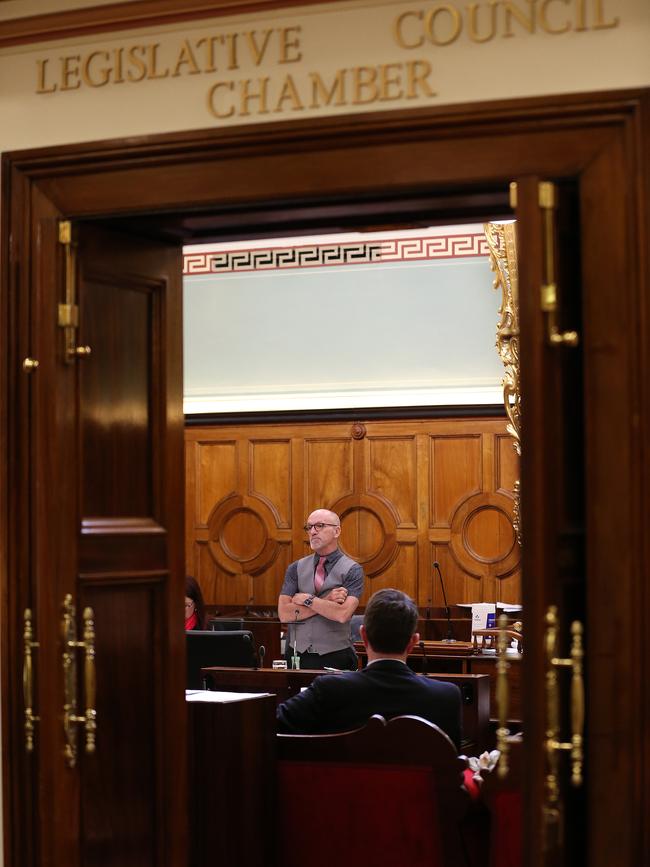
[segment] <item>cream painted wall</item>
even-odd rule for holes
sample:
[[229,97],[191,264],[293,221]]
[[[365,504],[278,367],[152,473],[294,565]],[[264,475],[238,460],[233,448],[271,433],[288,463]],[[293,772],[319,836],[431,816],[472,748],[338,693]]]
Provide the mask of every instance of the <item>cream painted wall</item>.
[[[494,291],[487,244],[481,223],[406,230],[306,236],[184,247],[184,392],[186,413],[355,408],[385,406],[502,405],[503,366],[494,345],[502,293]],[[318,310],[318,323],[327,323],[324,335],[314,316]]]
[[[650,3],[645,0],[521,0],[477,4],[477,39],[490,34],[490,10],[494,8],[495,36],[484,43],[471,39],[468,3],[437,4],[415,0],[368,3],[354,2],[290,9],[95,36],[33,46],[18,46],[0,50],[0,151],[135,135],[421,106],[650,85]],[[249,95],[266,88],[266,106],[253,96],[243,103],[247,87]],[[317,81],[335,93],[329,103]],[[208,39],[215,50],[212,64],[208,58]],[[530,9],[536,10],[529,26],[524,23]],[[345,83],[343,91],[336,92],[336,81]],[[506,9],[517,9],[520,21]],[[236,59],[228,50],[237,45]]]

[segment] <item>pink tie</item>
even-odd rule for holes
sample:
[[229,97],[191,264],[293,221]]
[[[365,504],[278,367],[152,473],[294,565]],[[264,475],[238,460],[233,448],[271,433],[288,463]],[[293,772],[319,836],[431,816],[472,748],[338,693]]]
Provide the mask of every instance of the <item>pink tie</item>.
[[315,571],[314,581],[314,585],[316,593],[319,594],[325,581],[325,569],[324,565],[326,558],[325,556],[320,556],[318,564]]

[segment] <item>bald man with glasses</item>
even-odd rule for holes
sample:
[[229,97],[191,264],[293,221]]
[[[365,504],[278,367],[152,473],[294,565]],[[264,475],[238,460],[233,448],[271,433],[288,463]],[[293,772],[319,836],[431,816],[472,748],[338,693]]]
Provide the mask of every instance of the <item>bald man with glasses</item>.
[[336,513],[325,509],[317,509],[309,515],[305,527],[313,553],[290,564],[287,569],[278,602],[278,614],[281,621],[289,626],[285,655],[289,665],[296,649],[301,668],[310,669],[335,668],[345,670],[357,670],[357,660],[350,634],[350,621],[363,592],[364,576],[362,567],[339,549],[340,519]]

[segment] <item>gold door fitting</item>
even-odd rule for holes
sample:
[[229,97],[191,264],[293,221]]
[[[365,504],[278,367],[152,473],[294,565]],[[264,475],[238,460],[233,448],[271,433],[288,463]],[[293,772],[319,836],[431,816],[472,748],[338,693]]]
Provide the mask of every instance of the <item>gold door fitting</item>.
[[542,311],[547,315],[547,338],[549,345],[554,346],[564,345],[574,347],[579,344],[579,334],[575,331],[561,331],[558,326],[557,321],[558,293],[555,272],[555,228],[556,188],[553,183],[546,181],[538,183],[538,203],[543,212],[544,234],[544,270],[545,278],[542,284],[540,302]]
[[496,700],[498,719],[498,727],[496,733],[496,746],[500,753],[497,769],[497,773],[500,778],[506,778],[509,769],[508,760],[510,731],[507,726],[508,720],[509,697],[508,671],[510,664],[505,657],[509,641],[507,633],[508,621],[507,616],[502,613],[498,621],[497,655],[496,670]]
[[514,210],[517,208],[518,197],[517,194],[517,182],[513,181],[509,183],[509,204],[511,209]]
[[[95,753],[96,745],[97,716],[96,711],[95,641],[94,616],[92,608],[86,607],[83,614],[84,628],[84,640],[78,642],[76,628],[76,612],[71,595],[67,594],[64,600],[62,623],[63,651],[62,657],[64,688],[63,724],[65,740],[64,754],[68,767],[75,767],[77,758],[77,724],[83,724],[85,728],[85,753],[90,754]],[[77,673],[76,648],[84,648],[84,677],[85,715],[77,715]]]
[[39,361],[30,357],[26,357],[22,363],[22,368],[26,373],[30,373],[35,371],[39,366]]
[[32,612],[29,608],[24,611],[24,630],[23,634],[24,642],[23,683],[24,717],[25,746],[26,752],[31,753],[34,748],[34,740],[35,722],[40,721],[40,717],[33,713],[33,658],[32,651],[40,646],[39,642],[33,641]]
[[[571,782],[574,787],[579,787],[583,781],[583,741],[585,709],[583,670],[583,625],[578,621],[573,621],[571,628],[571,650],[569,659],[557,656],[559,637],[559,624],[556,606],[550,606],[547,612],[545,642],[546,665],[547,722],[545,743],[547,762],[545,815],[548,835],[553,835],[554,845],[561,843],[562,833],[563,810],[560,796],[559,773],[559,754],[565,750],[571,753]],[[571,741],[561,741],[560,736],[560,706],[558,672],[562,668],[571,668],[571,724],[572,732]]]
[[65,247],[65,302],[58,305],[58,324],[64,331],[64,341],[65,347],[64,356],[66,363],[70,363],[77,358],[87,357],[90,353],[90,347],[81,347],[76,345],[77,334],[76,333],[79,326],[79,308],[77,304],[77,246],[73,236],[73,227],[71,221],[65,220],[59,222],[59,243]]

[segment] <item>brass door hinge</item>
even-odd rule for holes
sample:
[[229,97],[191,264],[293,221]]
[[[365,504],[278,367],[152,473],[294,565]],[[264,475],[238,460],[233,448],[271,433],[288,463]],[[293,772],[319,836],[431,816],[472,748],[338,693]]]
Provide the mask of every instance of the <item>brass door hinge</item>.
[[548,344],[552,346],[564,345],[574,347],[579,344],[579,335],[575,330],[561,331],[557,324],[558,295],[556,278],[555,221],[555,213],[557,198],[555,185],[547,181],[539,182],[538,191],[538,203],[543,212],[544,232],[544,281],[541,287],[540,299],[541,309],[546,315]]
[[67,364],[78,358],[86,358],[92,353],[89,346],[77,346],[77,330],[79,326],[79,308],[77,304],[77,264],[76,255],[77,247],[73,237],[73,227],[71,221],[63,220],[59,222],[59,243],[65,247],[65,302],[58,305],[58,326],[64,329],[64,358]]

